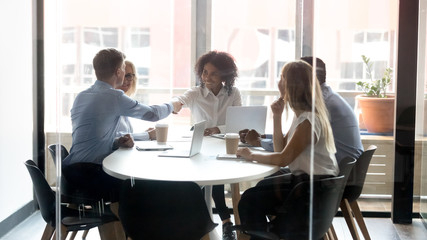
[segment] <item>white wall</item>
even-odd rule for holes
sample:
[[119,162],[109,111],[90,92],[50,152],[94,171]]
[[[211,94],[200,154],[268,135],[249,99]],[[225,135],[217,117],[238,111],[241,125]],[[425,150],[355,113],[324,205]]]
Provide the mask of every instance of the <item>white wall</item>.
[[0,1],[0,27],[1,31],[0,44],[0,160],[0,222],[22,207],[32,199],[32,184],[28,173],[24,165],[24,161],[32,158],[33,144],[32,140],[33,132],[33,115],[32,111],[33,103],[32,98],[33,94],[32,55],[32,0],[14,0],[12,1]]

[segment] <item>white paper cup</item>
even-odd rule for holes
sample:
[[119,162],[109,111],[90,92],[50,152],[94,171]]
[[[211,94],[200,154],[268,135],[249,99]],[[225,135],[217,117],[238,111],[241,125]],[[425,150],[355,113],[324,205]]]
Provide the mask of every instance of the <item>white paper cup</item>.
[[238,146],[240,139],[239,134],[235,133],[227,133],[225,134],[226,148],[226,153],[229,154],[236,154]]
[[168,124],[164,123],[157,123],[155,126],[156,136],[157,142],[160,144],[165,144],[167,142],[168,130]]

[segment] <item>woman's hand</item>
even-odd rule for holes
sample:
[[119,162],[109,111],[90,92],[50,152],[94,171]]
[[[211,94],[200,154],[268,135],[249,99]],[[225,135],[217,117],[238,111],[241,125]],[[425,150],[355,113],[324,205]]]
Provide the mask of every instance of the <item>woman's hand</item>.
[[284,104],[285,106],[283,98],[280,97],[280,98],[274,101],[271,105],[271,109],[273,113],[273,115],[280,115],[282,114],[284,109]]
[[219,134],[220,132],[219,128],[217,127],[214,127],[210,128],[206,128],[204,132],[204,136],[209,136],[213,134]]
[[252,157],[252,152],[249,148],[245,147],[243,148],[238,148],[236,154],[238,156],[240,156],[247,160],[251,161],[253,160]]

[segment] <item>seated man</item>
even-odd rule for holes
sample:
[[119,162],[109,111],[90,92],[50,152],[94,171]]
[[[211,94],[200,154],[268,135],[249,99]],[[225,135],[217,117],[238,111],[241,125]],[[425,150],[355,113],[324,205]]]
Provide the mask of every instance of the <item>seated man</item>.
[[[320,59],[316,57],[316,75],[321,87],[325,103],[330,115],[330,122],[334,137],[335,145],[337,150],[336,154],[336,158],[338,162],[345,157],[349,156],[357,159],[363,153],[363,146],[360,137],[360,132],[355,114],[347,102],[338,94],[331,89],[326,83],[326,70],[325,63]],[[243,129],[239,133],[242,141],[254,146],[262,147],[268,151],[273,151],[273,142],[270,135],[261,135],[254,130]],[[312,65],[313,65],[313,57],[303,57],[300,59]]]
[[133,147],[134,143],[132,138],[129,134],[115,139],[120,116],[126,116],[149,121],[157,121],[166,117],[177,108],[178,104],[168,103],[150,106],[144,105],[128,97],[123,91],[115,89],[123,84],[125,73],[125,55],[118,50],[110,48],[99,51],[93,59],[93,66],[98,80],[89,88],[78,94],[71,109],[72,131],[72,145],[69,155],[63,160],[63,173],[68,182],[78,188],[84,189],[95,198],[113,202],[117,201],[121,180],[111,177],[102,170],[102,162],[104,158],[120,147]]

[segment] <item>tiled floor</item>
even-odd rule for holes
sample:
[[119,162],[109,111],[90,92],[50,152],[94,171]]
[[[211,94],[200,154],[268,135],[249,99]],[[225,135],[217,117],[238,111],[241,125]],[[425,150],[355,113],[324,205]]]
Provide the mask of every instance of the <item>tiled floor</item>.
[[[371,236],[371,239],[376,240],[423,240],[427,239],[427,231],[420,219],[414,219],[413,224],[393,224],[390,219],[382,218],[365,218],[366,223]],[[39,212],[36,212],[25,221],[13,229],[1,239],[8,240],[39,240],[42,234],[45,224]],[[339,239],[343,240],[352,239],[348,230],[344,219],[337,216],[334,220],[333,224]],[[87,240],[99,240],[99,235],[97,229],[92,229],[89,233]],[[215,230],[218,232],[219,236],[221,236],[221,227],[218,226]],[[220,221],[218,216],[214,214],[214,221],[218,223]],[[81,239],[81,233],[75,239]]]

